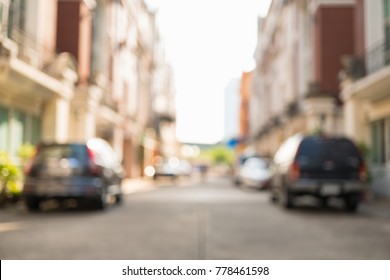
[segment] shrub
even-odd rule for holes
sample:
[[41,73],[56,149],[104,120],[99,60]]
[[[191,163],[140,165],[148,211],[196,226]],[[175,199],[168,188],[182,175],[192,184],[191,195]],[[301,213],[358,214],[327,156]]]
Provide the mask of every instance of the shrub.
[[0,206],[4,206],[10,196],[15,196],[20,194],[20,189],[17,185],[20,183],[21,173],[19,167],[12,163],[7,153],[0,151]]

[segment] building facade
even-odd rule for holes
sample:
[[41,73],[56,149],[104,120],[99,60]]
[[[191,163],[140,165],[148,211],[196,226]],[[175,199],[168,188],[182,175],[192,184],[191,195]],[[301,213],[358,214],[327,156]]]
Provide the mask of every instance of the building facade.
[[298,132],[309,133],[316,133],[341,134],[343,130],[342,123],[342,114],[339,85],[339,73],[342,69],[341,57],[353,53],[354,43],[353,33],[354,27],[354,1],[335,1],[299,0],[277,1],[273,0],[267,17],[261,21],[259,29],[259,40],[255,53],[256,67],[253,86],[253,98],[256,103],[251,105],[251,109],[258,119],[250,130],[251,139],[259,153],[269,156],[273,155],[282,142],[288,137]]
[[[1,20],[0,85],[0,150],[4,150],[16,157],[18,148],[25,143],[36,144],[41,141],[84,141],[93,137],[98,137],[108,140],[123,162],[128,177],[136,177],[142,175],[144,166],[150,163],[157,147],[157,132],[153,122],[157,111],[154,105],[157,96],[166,95],[169,102],[172,97],[169,93],[174,92],[173,73],[167,64],[163,55],[163,44],[158,42],[158,31],[155,21],[155,14],[150,11],[143,0],[77,0],[73,1],[61,0],[1,0],[0,4],[2,9]],[[170,104],[169,111],[171,116],[170,127],[174,127],[174,108]]]
[[344,104],[344,121],[345,133],[356,141],[363,144],[369,148],[373,181],[372,186],[374,194],[390,196],[390,171],[389,167],[390,153],[390,94],[388,90],[390,86],[390,51],[390,20],[390,1],[384,0],[356,0],[356,15],[355,34],[357,34],[355,44],[355,52],[345,60],[345,68],[343,73],[342,90],[342,97]]
[[20,147],[26,143],[36,144],[41,141],[65,141],[69,139],[69,113],[70,103],[74,93],[74,84],[77,78],[76,64],[72,57],[65,53],[56,53],[56,42],[57,2],[48,0],[0,0],[1,11],[0,66],[0,149],[9,153],[12,157],[16,158]]

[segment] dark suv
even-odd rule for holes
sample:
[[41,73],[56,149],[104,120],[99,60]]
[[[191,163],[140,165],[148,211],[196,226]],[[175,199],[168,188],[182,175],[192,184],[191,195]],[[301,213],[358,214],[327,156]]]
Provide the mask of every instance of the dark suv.
[[79,200],[87,200],[94,203],[97,208],[104,209],[108,201],[109,196],[113,196],[118,204],[121,200],[121,182],[123,175],[122,167],[110,145],[105,141],[101,139],[92,139],[85,143],[71,143],[63,144],[55,143],[38,145],[36,154],[26,169],[26,175],[23,192],[27,207],[30,211],[35,211],[39,210],[40,204],[43,200],[50,199],[63,200],[71,198]]
[[367,176],[367,172],[365,164],[355,144],[350,139],[339,137],[309,136],[295,135],[282,144],[274,156],[272,187],[271,196],[274,201],[278,200],[287,208],[293,207],[295,196],[310,195],[320,198],[326,204],[329,197],[338,197],[344,199],[346,208],[351,211],[355,211],[359,204],[366,184]]

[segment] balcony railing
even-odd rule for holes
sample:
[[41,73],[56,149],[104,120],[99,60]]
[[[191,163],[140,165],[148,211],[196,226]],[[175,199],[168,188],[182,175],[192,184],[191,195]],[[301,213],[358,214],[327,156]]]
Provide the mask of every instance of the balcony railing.
[[49,66],[55,61],[58,56],[57,54],[49,50],[30,37],[23,31],[18,28],[14,27],[9,31],[6,26],[1,28],[3,37],[6,37],[12,41],[17,45],[17,57],[21,60],[33,67],[53,77],[56,77],[55,73],[51,73]]
[[389,65],[390,63],[390,45],[387,43],[381,43],[376,45],[367,51],[365,57],[366,55],[365,63],[366,61],[366,72],[367,74],[371,74]]
[[[367,50],[365,54],[360,56],[346,56],[342,58],[342,62],[344,66],[342,73],[346,75],[345,77],[349,77],[355,80],[362,78],[366,76],[374,73],[382,69],[390,64],[390,45],[382,42],[375,45],[371,48]],[[343,74],[340,78],[344,78]]]

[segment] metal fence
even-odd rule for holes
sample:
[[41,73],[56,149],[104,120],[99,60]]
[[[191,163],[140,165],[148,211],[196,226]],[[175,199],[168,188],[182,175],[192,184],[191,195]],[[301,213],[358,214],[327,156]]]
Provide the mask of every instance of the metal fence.
[[380,43],[375,45],[367,51],[365,55],[366,73],[368,75],[373,73],[385,67],[390,64],[390,44],[382,42]]

